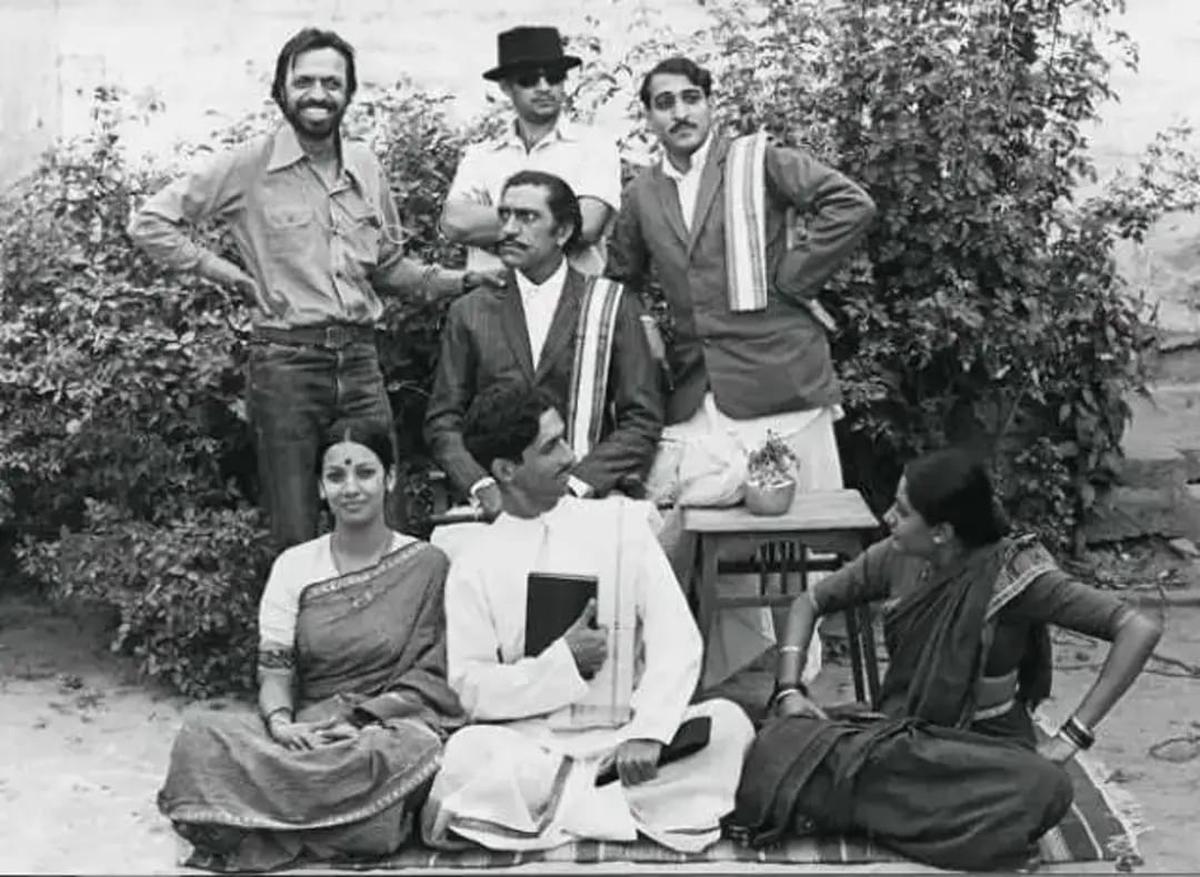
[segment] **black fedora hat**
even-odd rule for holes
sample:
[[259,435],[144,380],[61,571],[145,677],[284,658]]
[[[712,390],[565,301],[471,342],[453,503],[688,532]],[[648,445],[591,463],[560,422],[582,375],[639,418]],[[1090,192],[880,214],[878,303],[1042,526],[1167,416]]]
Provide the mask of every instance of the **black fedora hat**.
[[500,33],[498,39],[498,65],[483,74],[483,78],[492,81],[502,80],[512,71],[529,67],[557,68],[568,70],[581,65],[583,61],[575,55],[564,54],[560,34],[556,28],[544,26],[520,26]]

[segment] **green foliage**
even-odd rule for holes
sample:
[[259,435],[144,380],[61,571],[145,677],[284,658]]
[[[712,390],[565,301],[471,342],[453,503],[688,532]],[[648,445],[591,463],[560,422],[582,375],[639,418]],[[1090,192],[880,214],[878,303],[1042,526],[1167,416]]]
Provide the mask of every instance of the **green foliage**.
[[802,145],[866,187],[880,211],[860,256],[828,286],[823,300],[843,326],[833,341],[848,414],[840,429],[848,480],[886,505],[904,459],[947,442],[964,442],[994,453],[999,484],[1016,519],[1057,542],[1069,537],[1112,473],[1129,409],[1125,399],[1144,385],[1143,351],[1153,343],[1153,313],[1116,273],[1112,252],[1118,239],[1136,240],[1167,210],[1194,209],[1199,175],[1183,128],[1160,135],[1134,174],[1121,177],[1081,204],[1072,199],[1097,181],[1084,131],[1110,93],[1110,57],[1134,64],[1133,47],[1108,21],[1121,4],[1104,0],[950,0],[918,4],[895,0],[863,4],[831,4],[814,0],[766,0],[762,4],[710,3],[715,24],[689,42],[646,58],[640,46],[603,70],[584,68],[602,92],[615,77],[629,95],[655,60],[678,50],[714,69],[716,112],[726,127],[743,133],[765,127],[782,143]]
[[116,131],[120,117],[117,94],[100,88],[96,95],[96,131],[48,156],[44,166],[0,207],[3,297],[0,306],[0,475],[11,497],[11,506],[0,506],[0,523],[14,523],[33,533],[52,533],[81,524],[85,498],[113,503],[148,521],[162,522],[189,508],[228,505],[234,492],[222,463],[245,442],[240,425],[240,337],[236,326],[246,318],[243,309],[227,303],[220,292],[187,276],[166,277],[133,250],[124,232],[133,200],[165,180],[158,174],[133,172],[119,152]]
[[[231,674],[233,657],[253,654],[253,605],[262,582],[258,565],[237,566],[256,519],[257,484],[244,403],[244,376],[250,316],[244,303],[204,280],[163,270],[137,252],[124,231],[133,208],[196,157],[188,146],[162,165],[135,166],[122,150],[121,133],[130,121],[130,101],[116,89],[96,89],[93,131],[47,155],[40,169],[0,203],[0,283],[0,528],[23,535],[19,571],[61,595],[56,555],[70,556],[70,576],[121,609],[122,625],[114,644],[138,655],[145,670],[193,693],[249,683],[246,666]],[[403,81],[387,89],[363,89],[347,119],[348,132],[375,145],[392,183],[413,258],[461,264],[462,252],[447,245],[436,230],[439,210],[463,144],[480,129],[452,127],[445,118],[445,97],[427,95]],[[418,519],[430,501],[420,429],[444,309],[393,298],[388,302],[382,357],[403,454],[401,487]],[[183,533],[193,536],[196,563],[218,563],[204,581],[173,573],[151,546],[180,551]],[[279,118],[270,106],[213,135],[218,148],[232,146],[270,129]],[[237,593],[227,621],[215,623],[200,603]],[[201,229],[203,242],[237,259],[222,228]],[[229,660],[202,657],[204,649],[228,654]],[[124,550],[129,564],[113,566]],[[139,576],[128,566],[149,564]]]
[[768,487],[794,480],[799,461],[793,451],[775,431],[769,431],[763,444],[749,453],[747,461],[748,482],[761,487]]
[[111,646],[134,656],[145,675],[168,683],[183,694],[203,697],[248,690],[253,686],[257,643],[257,602],[273,555],[255,510],[188,510],[164,526],[131,517],[125,509],[89,501],[82,531],[51,542],[29,543],[18,552],[26,570],[51,586],[52,597],[100,600],[117,607],[121,620]]
[[[1139,238],[1168,209],[1194,209],[1200,185],[1186,129],[1165,132],[1132,171],[1097,191],[1084,132],[1109,94],[1107,57],[1132,49],[1107,23],[1117,4],[1103,0],[951,0],[834,5],[813,0],[769,0],[750,6],[711,3],[714,26],[685,39],[667,35],[646,12],[625,55],[607,51],[595,32],[572,39],[586,62],[570,96],[579,115],[616,125],[631,173],[654,154],[635,97],[642,73],[665,55],[687,52],[714,67],[721,124],[743,132],[765,126],[781,142],[801,144],[865,185],[881,210],[862,252],[828,287],[824,301],[841,319],[834,353],[846,394],[842,443],[848,478],[880,502],[891,492],[902,461],[945,441],[970,441],[995,451],[999,481],[1015,518],[1053,537],[1071,533],[1116,463],[1129,395],[1143,382],[1141,353],[1152,340],[1151,314],[1115,273],[1114,245]],[[134,165],[121,150],[129,103],[117,91],[100,88],[92,134],[59,147],[0,207],[0,544],[20,532],[19,570],[58,595],[87,594],[117,605],[122,620],[113,645],[137,655],[146,671],[194,694],[249,686],[254,642],[254,605],[267,568],[243,398],[248,316],[244,303],[196,277],[164,272],[136,252],[123,231],[133,208],[178,171],[192,149],[155,164]],[[363,87],[346,120],[348,131],[374,145],[388,174],[416,258],[461,265],[462,253],[437,233],[439,210],[463,146],[495,131],[500,112],[460,127],[447,118],[447,100],[403,81],[386,88]],[[404,492],[418,511],[429,499],[421,426],[444,308],[389,300],[382,357],[404,459]],[[240,143],[276,124],[277,110],[267,106],[212,137],[216,149]],[[652,288],[649,302],[670,339],[671,316]],[[233,254],[222,229],[200,230],[206,243]]]

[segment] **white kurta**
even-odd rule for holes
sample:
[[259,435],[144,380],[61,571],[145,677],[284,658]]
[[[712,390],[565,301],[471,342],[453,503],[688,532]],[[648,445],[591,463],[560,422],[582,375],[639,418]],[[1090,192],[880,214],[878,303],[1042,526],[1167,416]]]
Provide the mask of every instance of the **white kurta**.
[[[737,705],[721,700],[688,707],[700,673],[702,643],[690,611],[651,527],[651,506],[625,499],[585,500],[566,497],[552,511],[534,520],[503,515],[454,555],[446,585],[448,676],[473,723],[450,738],[422,820],[428,842],[445,845],[455,834],[501,850],[547,848],[581,837],[631,841],[638,831],[681,851],[702,849],[719,838],[719,818],[731,810],[743,758],[754,734],[749,721]],[[632,696],[633,718],[621,728],[574,731],[553,728],[548,716],[581,699],[589,691],[564,640],[558,640],[537,657],[523,656],[527,574],[532,571],[595,575],[610,567],[615,553],[624,556],[623,569],[633,570],[632,592],[636,602],[637,651],[645,656]],[[711,742],[703,751],[661,769],[655,780],[629,788],[618,782],[596,789],[593,781],[601,764],[624,739],[650,739],[668,743],[683,720],[696,713],[712,716]],[[618,506],[645,519],[619,545],[616,538]]]

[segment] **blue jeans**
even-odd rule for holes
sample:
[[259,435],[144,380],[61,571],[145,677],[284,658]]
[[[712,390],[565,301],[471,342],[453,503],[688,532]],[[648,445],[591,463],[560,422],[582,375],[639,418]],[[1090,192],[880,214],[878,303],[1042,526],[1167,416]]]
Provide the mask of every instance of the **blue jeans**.
[[255,440],[260,486],[260,502],[268,513],[272,536],[279,550],[312,539],[317,535],[319,511],[318,482],[318,451],[327,429],[340,417],[371,417],[394,427],[375,344],[359,341],[336,349],[312,345],[288,345],[256,339],[250,346],[247,385],[249,419]]

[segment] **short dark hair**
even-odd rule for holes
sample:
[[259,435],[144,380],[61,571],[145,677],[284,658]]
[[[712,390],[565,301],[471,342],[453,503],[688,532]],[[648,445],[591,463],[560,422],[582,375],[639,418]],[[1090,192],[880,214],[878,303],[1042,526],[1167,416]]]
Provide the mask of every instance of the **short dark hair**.
[[347,81],[347,102],[354,96],[357,86],[354,48],[334,31],[308,27],[296,33],[286,42],[278,55],[271,95],[276,104],[282,109],[286,108],[285,89],[288,74],[292,67],[296,56],[305,52],[318,49],[329,48],[336,50],[342,55],[345,61]]
[[395,462],[395,452],[390,426],[385,421],[375,418],[356,417],[339,419],[330,426],[322,438],[317,457],[317,472],[321,472],[326,452],[335,445],[344,442],[354,442],[369,448],[379,459],[385,470],[390,470]]
[[497,458],[520,462],[523,452],[537,439],[542,413],[557,407],[554,400],[544,389],[521,382],[514,381],[493,385],[480,392],[470,404],[462,425],[463,440],[467,450],[484,469],[490,472],[493,463]]
[[651,97],[651,79],[658,74],[673,74],[685,76],[694,86],[700,87],[706,98],[711,97],[712,77],[710,72],[687,57],[681,56],[674,56],[661,61],[652,68],[643,78],[639,93],[640,98],[644,107],[649,108]]
[[557,226],[572,223],[573,231],[563,246],[564,251],[570,252],[577,246],[582,230],[582,217],[578,198],[570,185],[563,179],[553,174],[536,170],[521,170],[509,177],[502,186],[501,197],[510,188],[517,186],[538,186],[547,190],[547,201],[551,214]]
[[909,462],[905,468],[908,501],[930,527],[944,522],[952,525],[959,540],[970,549],[995,542],[1008,533],[1008,525],[997,501],[991,480],[981,459],[965,449],[954,447],[931,452]]

